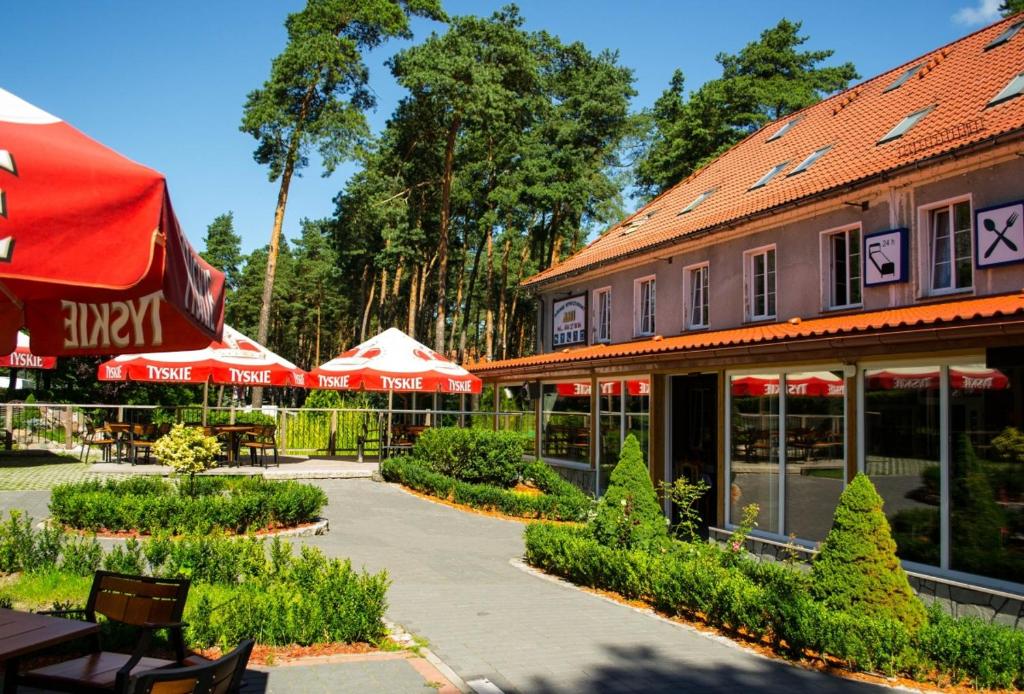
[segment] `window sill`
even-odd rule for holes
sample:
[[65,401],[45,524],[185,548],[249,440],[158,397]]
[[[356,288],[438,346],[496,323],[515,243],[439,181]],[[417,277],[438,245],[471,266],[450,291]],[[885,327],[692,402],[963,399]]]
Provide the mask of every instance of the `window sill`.
[[971,295],[975,294],[975,288],[973,287],[951,289],[935,290],[922,294],[917,297],[917,301],[939,300],[953,296],[964,295]]
[[746,318],[745,323],[762,323],[769,322],[778,320],[776,315],[771,315],[769,316],[751,316]]
[[853,304],[830,306],[822,309],[822,313],[834,313],[851,312],[861,310],[865,307],[862,302],[857,304]]

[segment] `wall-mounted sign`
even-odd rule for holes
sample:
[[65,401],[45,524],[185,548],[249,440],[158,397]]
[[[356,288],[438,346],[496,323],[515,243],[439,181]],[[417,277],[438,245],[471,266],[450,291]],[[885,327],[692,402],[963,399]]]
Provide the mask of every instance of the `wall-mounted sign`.
[[909,254],[908,239],[908,229],[901,228],[864,235],[862,260],[865,286],[875,286],[908,281],[908,258]]
[[1001,205],[976,211],[975,240],[976,266],[982,268],[1024,262],[1024,201]]
[[553,313],[552,344],[554,348],[587,343],[587,300],[586,293],[553,302]]

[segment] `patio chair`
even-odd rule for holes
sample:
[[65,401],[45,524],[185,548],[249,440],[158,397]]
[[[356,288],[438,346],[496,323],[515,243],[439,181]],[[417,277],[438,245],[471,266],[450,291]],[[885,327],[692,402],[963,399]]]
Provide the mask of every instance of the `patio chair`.
[[150,451],[159,436],[159,429],[155,424],[137,425],[132,426],[129,432],[129,454],[133,466],[138,463],[139,450],[144,451],[146,464],[150,459]]
[[[62,691],[104,691],[127,692],[130,678],[152,670],[185,664],[186,654],[181,620],[190,584],[189,579],[163,579],[97,571],[84,609],[51,611],[43,613],[59,616],[80,615],[95,623],[99,614],[108,620],[138,628],[139,636],[132,654],[126,654],[103,651],[99,636],[94,638],[92,652],[83,656],[32,670],[20,676],[19,681],[38,688]],[[166,628],[176,656],[175,660],[147,657],[154,632]]]
[[80,460],[87,461],[90,448],[99,448],[102,452],[102,458],[104,462],[109,462],[111,455],[111,448],[117,443],[111,431],[104,426],[97,429],[88,419],[85,423],[86,431],[82,438],[82,454]]
[[259,451],[260,463],[266,468],[266,454],[268,450],[273,452],[273,462],[279,467],[278,453],[276,441],[276,425],[263,425],[254,428],[251,432],[247,433],[241,445],[249,448],[250,459],[253,465],[257,465],[257,451]]
[[251,639],[244,641],[231,652],[214,661],[192,666],[149,671],[133,678],[129,690],[130,694],[225,694],[239,691],[244,673],[255,642]]

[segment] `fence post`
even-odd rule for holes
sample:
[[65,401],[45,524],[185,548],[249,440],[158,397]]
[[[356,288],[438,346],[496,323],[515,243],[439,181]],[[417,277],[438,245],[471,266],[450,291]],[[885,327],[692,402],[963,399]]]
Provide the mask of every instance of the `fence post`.
[[64,416],[65,442],[65,449],[70,450],[73,446],[72,438],[73,416],[72,407],[69,405],[65,407]]
[[280,407],[279,412],[280,425],[279,429],[280,433],[280,453],[282,457],[288,454],[287,440],[287,410]]
[[123,423],[124,421],[124,408],[120,405],[117,409],[117,422],[119,423]]
[[331,414],[328,444],[328,454],[332,456],[336,455],[337,443],[338,421],[338,410],[331,410]]
[[9,402],[5,408],[5,428],[6,432],[4,444],[6,450],[13,450],[13,406]]

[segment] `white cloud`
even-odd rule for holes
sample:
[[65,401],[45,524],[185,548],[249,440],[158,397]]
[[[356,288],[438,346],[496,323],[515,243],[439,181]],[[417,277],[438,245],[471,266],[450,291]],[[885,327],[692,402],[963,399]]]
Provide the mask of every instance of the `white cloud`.
[[1001,15],[999,9],[1002,0],[977,0],[976,6],[969,6],[961,8],[953,15],[953,22],[967,26],[977,26],[991,23],[999,19]]

